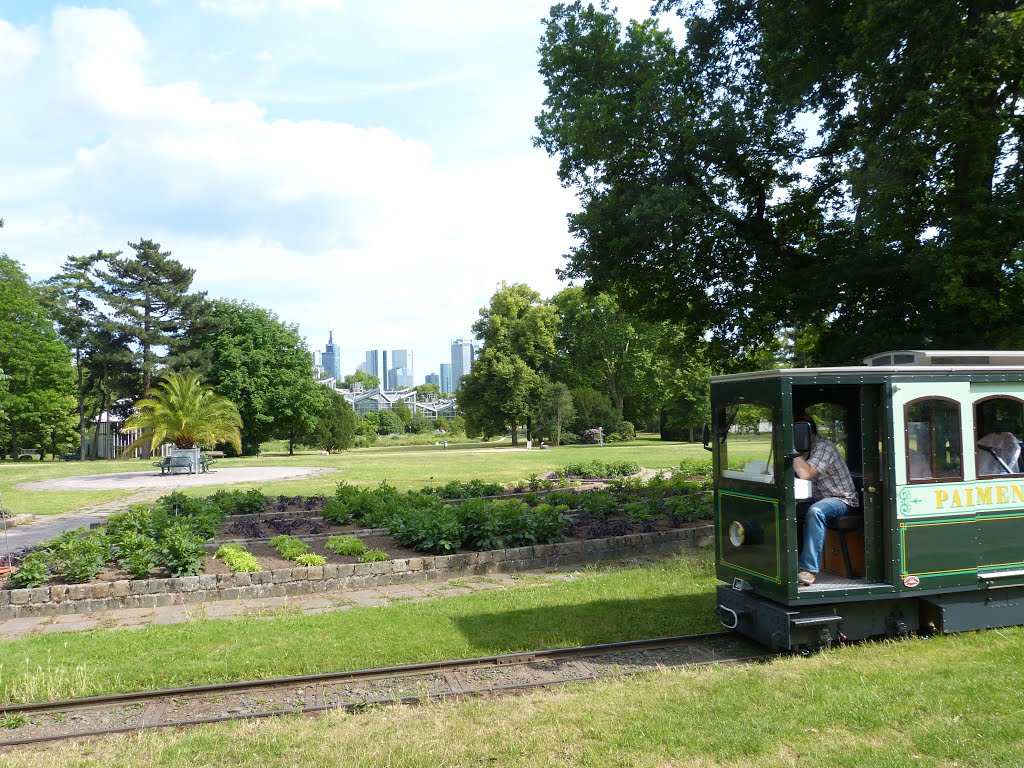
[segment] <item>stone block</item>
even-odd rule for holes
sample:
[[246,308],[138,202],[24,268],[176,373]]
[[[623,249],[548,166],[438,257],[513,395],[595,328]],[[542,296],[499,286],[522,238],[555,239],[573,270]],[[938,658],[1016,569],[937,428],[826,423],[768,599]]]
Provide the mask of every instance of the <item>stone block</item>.
[[[55,585],[50,588],[50,600],[57,604],[65,603],[67,601],[68,593],[67,585]],[[0,604],[4,604],[1,601]]]
[[353,565],[353,576],[360,577],[370,574],[372,563],[357,563]]
[[271,586],[268,593],[272,597],[283,597],[287,596],[286,589],[284,584],[279,583]]
[[179,588],[181,592],[192,593],[199,589],[199,576],[185,576],[180,578],[180,586]]
[[242,589],[235,587],[228,587],[220,590],[219,598],[223,600],[236,600],[242,598]]
[[29,604],[31,589],[16,589],[11,591],[10,598],[10,604],[13,606],[23,606]]
[[164,592],[159,594],[154,595],[155,603],[156,607],[166,607],[174,604],[174,596],[168,592]]
[[91,599],[104,599],[110,597],[112,593],[112,584],[109,582],[99,582],[91,585]]
[[276,569],[272,571],[272,583],[276,585],[288,582],[292,580],[292,569]]
[[393,566],[391,561],[382,561],[380,562],[375,562],[369,563],[370,567],[370,573],[376,575],[385,575],[393,573]]
[[0,590],[0,607],[5,607],[10,605],[10,590]]
[[217,585],[217,579],[216,575],[210,574],[199,575],[199,589],[206,590],[216,589]]
[[233,574],[233,581],[228,584],[239,587],[247,587],[252,584],[251,573],[249,572],[240,572]]
[[425,558],[411,558],[406,561],[407,563],[407,570],[415,572],[424,570],[425,564]]
[[322,581],[324,577],[324,566],[311,566],[306,569],[306,578],[310,581]]
[[273,571],[261,571],[259,572],[254,572],[250,573],[251,584],[258,585],[270,584],[273,580]]
[[29,590],[29,602],[32,604],[37,604],[50,603],[50,587],[37,587]]
[[[71,585],[68,590],[68,596],[70,600],[83,600],[89,598],[91,591],[88,585],[76,584],[78,585]],[[12,603],[14,602],[12,595]]]
[[130,582],[126,580],[119,580],[111,583],[111,596],[119,598],[126,596],[130,593]]
[[477,553],[477,562],[480,564],[486,564],[490,563],[494,561],[493,552],[491,551],[486,551]]
[[293,581],[308,581],[308,566],[299,567],[293,568],[291,572]]

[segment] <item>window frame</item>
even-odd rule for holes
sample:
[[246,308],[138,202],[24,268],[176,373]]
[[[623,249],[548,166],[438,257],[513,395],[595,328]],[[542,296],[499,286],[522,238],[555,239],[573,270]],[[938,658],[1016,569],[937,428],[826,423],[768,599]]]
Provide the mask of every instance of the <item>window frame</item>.
[[[779,427],[778,420],[778,408],[770,403],[752,400],[748,401],[721,403],[716,410],[714,422],[715,428],[714,432],[715,448],[718,454],[719,465],[716,479],[720,482],[724,481],[756,484],[760,487],[771,488],[779,488],[779,479],[775,465],[777,459],[776,452],[776,441]],[[755,479],[751,476],[743,477],[727,474],[725,472],[740,472],[736,470],[728,470],[728,450],[729,430],[720,431],[721,423],[717,417],[719,413],[726,414],[728,409],[742,406],[754,406],[766,408],[771,416],[772,430],[770,434],[770,440],[768,457],[770,464],[767,468],[772,479],[768,482]],[[724,440],[720,438],[724,433]]]
[[[927,395],[905,402],[903,408],[903,427],[906,480],[907,484],[922,485],[942,483],[963,482],[965,477],[964,468],[963,426],[962,405],[960,401],[953,398],[937,395]],[[910,463],[909,409],[913,406],[925,401],[940,401],[954,405],[956,409],[957,420],[960,443],[960,461],[959,474],[955,476],[922,478],[914,479],[911,474]],[[934,458],[934,450],[929,458],[931,463]]]
[[978,442],[983,435],[979,435],[977,431],[978,425],[977,415],[979,407],[986,402],[994,400],[1006,400],[1016,402],[1021,408],[1022,416],[1024,416],[1024,399],[1012,395],[1004,394],[986,395],[972,402],[972,417],[974,417],[974,425],[975,475],[977,479],[992,479],[1020,477],[1024,476],[1024,471],[1015,473],[1001,474],[981,474],[978,470],[978,458],[980,451],[978,447]]

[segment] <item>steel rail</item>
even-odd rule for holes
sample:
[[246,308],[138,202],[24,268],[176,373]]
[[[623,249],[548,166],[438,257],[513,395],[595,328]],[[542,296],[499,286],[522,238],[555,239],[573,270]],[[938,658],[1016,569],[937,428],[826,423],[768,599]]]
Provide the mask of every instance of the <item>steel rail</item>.
[[[155,713],[148,717],[149,708],[141,713],[138,724],[97,729],[65,734],[49,734],[6,740],[0,732],[0,748],[13,746],[131,732],[153,728],[176,727],[298,714],[310,715],[335,710],[356,711],[371,705],[401,704],[408,705],[462,697],[479,693],[524,690],[572,682],[589,682],[606,676],[592,672],[563,679],[502,685],[473,689],[426,693],[414,696],[394,696],[365,701],[331,703],[319,702],[312,705],[267,711],[223,714],[179,720],[162,721],[167,700],[195,695],[252,691],[298,685],[331,683],[338,684],[389,679],[414,678],[434,672],[508,667],[542,661],[603,656],[619,651],[641,651],[696,645],[704,641],[737,637],[730,631],[717,631],[704,633],[535,651],[356,670],[151,690],[22,704],[0,705],[0,717],[86,710],[106,705],[156,703]],[[757,655],[690,662],[687,666],[755,661],[773,657],[778,654]]]

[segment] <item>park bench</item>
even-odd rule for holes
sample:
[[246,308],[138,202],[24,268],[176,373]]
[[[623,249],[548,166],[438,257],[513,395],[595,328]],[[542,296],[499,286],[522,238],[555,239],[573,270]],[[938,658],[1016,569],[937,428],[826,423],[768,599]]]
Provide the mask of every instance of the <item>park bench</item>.
[[73,453],[68,452],[60,454],[60,460],[66,462],[69,461],[74,461],[79,460],[80,457],[78,453]]
[[213,458],[213,454],[216,453],[223,455],[221,452],[212,452],[208,454],[201,454],[199,458],[199,471],[204,473],[209,471],[209,467],[217,461]]
[[167,473],[174,474],[173,469],[187,469],[189,474],[193,473],[195,469],[190,458],[186,456],[170,456],[152,464],[161,469],[161,475]]

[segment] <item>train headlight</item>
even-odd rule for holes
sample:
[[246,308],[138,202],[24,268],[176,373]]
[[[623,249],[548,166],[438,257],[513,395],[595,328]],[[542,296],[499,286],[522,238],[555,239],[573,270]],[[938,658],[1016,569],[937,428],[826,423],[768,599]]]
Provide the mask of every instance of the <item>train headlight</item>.
[[729,527],[728,534],[730,542],[733,546],[738,547],[744,544],[746,540],[746,532],[742,524],[738,521],[733,521]]

